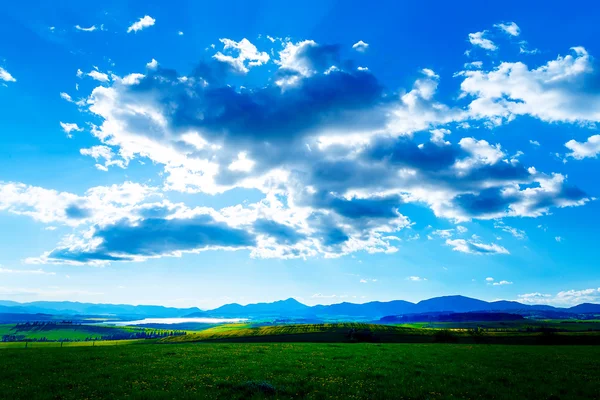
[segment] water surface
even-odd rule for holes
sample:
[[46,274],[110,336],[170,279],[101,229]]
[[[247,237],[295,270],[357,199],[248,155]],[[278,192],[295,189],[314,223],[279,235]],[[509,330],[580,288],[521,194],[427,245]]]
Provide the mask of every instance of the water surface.
[[102,324],[106,324],[118,326],[125,326],[149,324],[168,324],[195,323],[214,324],[235,323],[247,321],[247,319],[243,318],[231,318],[227,319],[223,318],[145,318],[145,319],[129,321],[110,321],[102,322]]

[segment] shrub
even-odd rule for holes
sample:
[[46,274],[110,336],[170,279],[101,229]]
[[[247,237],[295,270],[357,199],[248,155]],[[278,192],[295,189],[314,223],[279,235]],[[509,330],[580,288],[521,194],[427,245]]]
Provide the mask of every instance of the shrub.
[[252,393],[261,393],[267,395],[271,395],[276,394],[277,391],[274,385],[266,381],[248,381],[241,386],[246,391]]

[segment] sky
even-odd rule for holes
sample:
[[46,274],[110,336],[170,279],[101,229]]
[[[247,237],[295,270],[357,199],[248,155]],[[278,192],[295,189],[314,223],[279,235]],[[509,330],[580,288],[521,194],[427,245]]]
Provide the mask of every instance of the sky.
[[293,297],[309,305],[398,299],[417,301],[437,296],[459,294],[490,301],[500,299],[561,306],[600,301],[600,276],[598,270],[600,138],[599,5],[594,2],[530,1],[479,2],[383,2],[366,7],[363,2],[318,0],[295,3],[268,1],[219,3],[186,1],[43,2],[26,0],[4,4],[0,19],[0,211],[0,298],[14,301],[61,300],[209,308],[232,302],[245,304]]

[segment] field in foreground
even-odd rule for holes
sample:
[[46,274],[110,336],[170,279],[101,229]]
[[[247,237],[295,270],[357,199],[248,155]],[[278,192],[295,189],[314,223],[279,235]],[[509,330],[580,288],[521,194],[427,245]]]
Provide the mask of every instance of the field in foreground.
[[145,399],[202,398],[225,399],[267,398],[350,399],[587,399],[600,398],[600,346],[515,346],[436,344],[401,344],[221,343],[192,343],[165,345],[156,344],[123,346],[20,349],[6,349],[0,352],[0,399],[85,399],[114,398]]

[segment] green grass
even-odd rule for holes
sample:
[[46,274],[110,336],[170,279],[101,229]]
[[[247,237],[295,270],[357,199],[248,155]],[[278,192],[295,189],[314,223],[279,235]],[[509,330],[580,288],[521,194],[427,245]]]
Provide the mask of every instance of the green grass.
[[527,320],[509,321],[493,321],[471,322],[419,322],[400,324],[396,326],[416,328],[441,329],[467,329],[480,327],[485,329],[494,330],[523,331],[527,329],[551,328],[561,331],[600,331],[600,321],[594,320],[541,320],[525,319]]
[[6,335],[10,335],[12,339],[16,338],[17,341],[62,341],[109,340],[123,339],[126,340],[135,339],[138,337],[132,336],[138,333],[145,333],[150,334],[158,332],[165,332],[165,330],[160,329],[136,327],[121,327],[106,325],[89,325],[50,323],[48,324],[4,324],[0,325],[0,338]]
[[[460,328],[451,330],[427,328],[413,325],[409,326],[384,325],[360,323],[332,323],[328,324],[298,324],[250,327],[246,324],[234,324],[224,325],[198,332],[193,332],[182,336],[170,337],[160,340],[162,344],[207,341],[247,342],[324,342],[335,343],[360,341],[369,342],[394,343],[418,343],[451,342],[470,344],[480,343],[493,344],[600,344],[600,331],[569,331],[552,334],[545,334],[538,332],[526,332],[514,330],[497,330],[485,331],[479,335],[474,335],[466,328]],[[370,336],[356,336],[350,339],[349,334],[351,329],[361,332],[370,331]]]
[[244,344],[232,343],[192,343],[188,344],[53,348],[7,349],[0,353],[0,399],[100,399],[104,398],[151,399],[257,399],[262,398],[285,399],[518,399],[591,399],[600,397],[600,346],[516,346],[429,344],[329,344],[297,343]]
[[88,341],[62,342],[64,343],[58,342],[0,342],[0,349],[15,349],[50,348],[83,347],[106,346],[111,346],[149,343],[154,342],[157,340],[149,339],[127,339],[125,340],[110,340]]
[[382,325],[359,323],[332,323],[330,324],[297,324],[251,327],[247,324],[230,324],[224,325],[198,332],[189,333],[183,336],[167,338],[163,341],[166,343],[173,343],[190,342],[206,340],[225,339],[236,339],[256,337],[280,338],[287,336],[309,335],[313,337],[323,336],[325,338],[329,336],[334,341],[341,339],[352,329],[362,330],[367,329],[378,334],[395,334],[408,333],[417,335],[423,333],[418,330],[388,325]]

